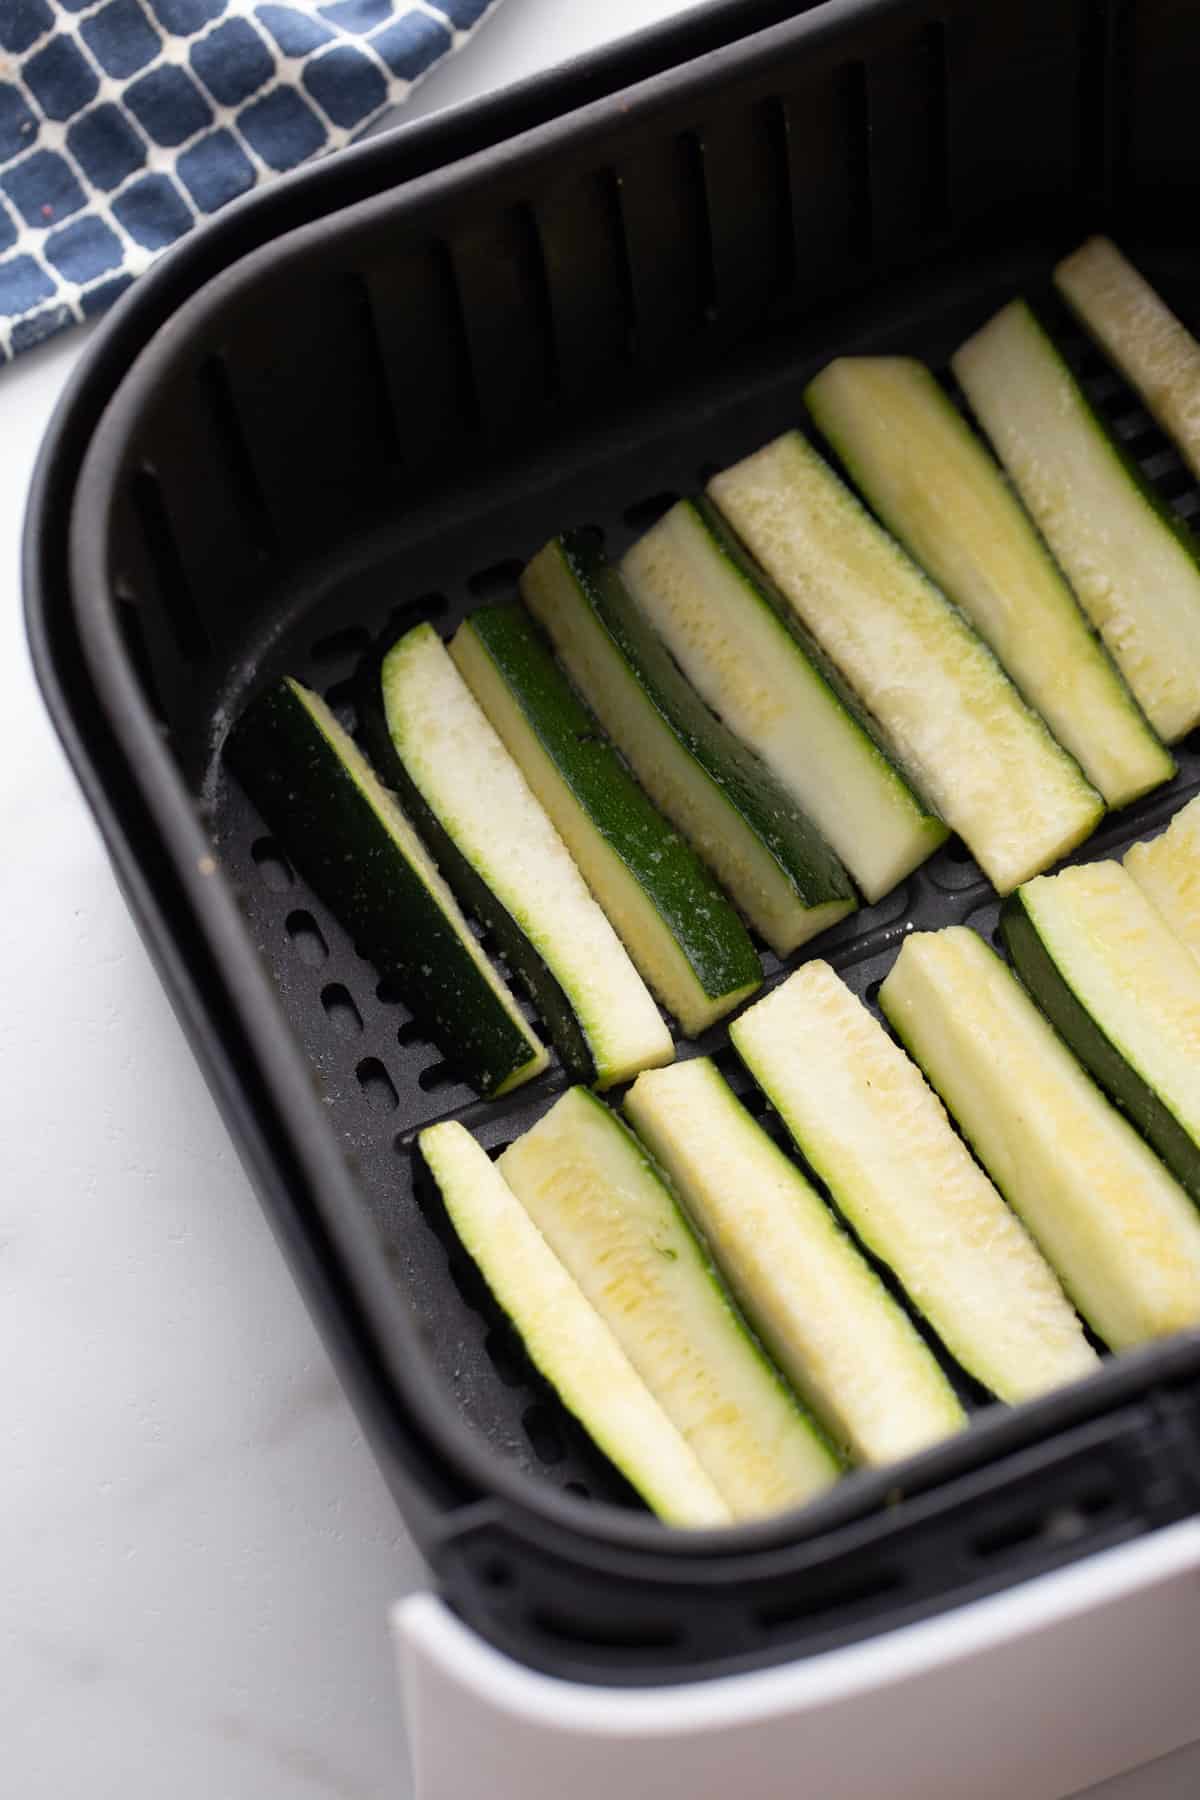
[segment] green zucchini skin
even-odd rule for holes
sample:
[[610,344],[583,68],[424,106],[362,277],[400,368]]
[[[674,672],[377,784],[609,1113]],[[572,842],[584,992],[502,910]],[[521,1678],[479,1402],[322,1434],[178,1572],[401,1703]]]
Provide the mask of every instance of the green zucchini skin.
[[946,823],[956,830],[999,892],[1008,891],[1067,853],[1093,830],[1104,810],[1102,799],[1022,699],[991,651],[962,615],[878,523],[801,433],[792,429],[712,479],[707,491],[869,705],[915,785],[936,804]]
[[[1164,499],[1097,410],[1037,312],[1020,297],[1003,308],[953,354],[950,364],[976,418],[1006,469],[1018,495],[1090,619],[1100,607],[1097,630],[1151,725],[1166,744],[1178,742],[1200,721],[1200,606],[1195,577],[1200,570],[1200,546],[1182,517]],[[1121,565],[1132,566],[1120,552],[1122,530],[1106,517],[1103,535],[1085,531],[1082,547],[1076,540],[1079,527],[1053,498],[1039,493],[1038,467],[1061,468],[1063,444],[1047,452],[1039,441],[1037,461],[1022,468],[1005,443],[1006,419],[981,386],[977,359],[991,334],[1022,332],[1026,358],[1040,365],[1034,374],[1058,384],[1055,416],[1069,427],[1066,442],[1091,446],[1109,491],[1103,497],[1139,534],[1134,605],[1123,604],[1113,616],[1110,601],[1115,569],[1107,564],[1116,550],[1116,595],[1122,593]],[[1177,551],[1188,578],[1181,587],[1166,568],[1167,589],[1175,587],[1178,604],[1168,625],[1160,616],[1147,622],[1144,605],[1136,600],[1137,587],[1154,587],[1142,570],[1157,563],[1160,584],[1165,540]],[[1162,649],[1162,660],[1145,661],[1145,643]],[[1145,626],[1142,655],[1137,655],[1141,626]],[[1184,695],[1175,691],[1178,678]]]
[[478,610],[468,622],[556,771],[594,827],[642,889],[670,931],[704,994],[714,1001],[732,995],[742,996],[762,983],[761,964],[743,924],[727,898],[686,840],[676,832],[644,793],[556,663],[546,640],[522,605],[510,604]]
[[1153,731],[1103,639],[1077,599],[999,467],[926,365],[908,357],[835,358],[806,390],[808,409],[873,512],[975,626],[1021,694],[1111,807],[1124,806],[1174,776],[1176,763]]
[[697,1455],[737,1520],[790,1506],[829,1486],[842,1471],[842,1459],[749,1327],[703,1240],[697,1235],[667,1177],[628,1125],[598,1095],[579,1087],[570,1089],[499,1157],[497,1168],[543,1237],[620,1343],[630,1361]]
[[[883,762],[906,788],[910,786],[900,764],[891,750],[877,721],[785,598],[778,585],[746,547],[708,494],[699,494],[689,500],[721,554],[774,615],[780,625],[796,643],[826,685],[875,748]],[[913,791],[915,804],[931,823],[931,852],[951,834],[933,808]]]
[[786,599],[737,539],[707,496],[679,501],[623,556],[617,568],[636,606],[665,644],[691,685],[732,734],[772,772],[845,866],[870,905],[898,884],[948,836],[947,828],[930,815],[882,744],[878,728],[796,614],[788,616]]
[[405,769],[392,741],[383,704],[381,674],[383,659],[392,646],[388,641],[365,659],[359,678],[358,707],[367,752],[386,783],[396,792],[406,813],[414,822],[459,903],[494,936],[500,955],[525,987],[571,1078],[589,1085],[597,1078],[596,1063],[570,1000],[526,934],[465,855],[457,847]]
[[400,849],[381,817],[291,684],[284,682],[260,696],[237,721],[225,750],[229,764],[305,879],[347,929],[369,961],[393,979],[446,1058],[484,1096],[497,1096],[545,1067],[545,1054],[513,1008],[510,1012],[464,945],[455,925]]
[[[1110,427],[1077,378],[1038,311],[1026,301],[1022,305],[1046,341],[1057,363],[1077,392],[1080,404],[1092,428],[1149,509],[1175,540],[1195,567],[1200,571],[1200,541],[1189,524],[1147,476],[1138,461]],[[1090,332],[1089,322],[1076,312],[1079,323]]]
[[665,646],[639,612],[616,571],[588,535],[568,531],[558,541],[562,559],[580,591],[675,734],[754,831],[807,906],[839,901],[856,902],[850,877],[814,826],[797,811],[794,801],[760,762],[711,714],[683,676]]
[[[1017,890],[1002,904],[1001,929],[1008,952],[1024,986],[1074,1054],[1157,1153],[1194,1201],[1200,1204],[1200,1147],[1104,1032],[1065,979],[1047,949]],[[1181,944],[1180,956],[1189,954]]]
[[693,1452],[633,1366],[615,1336],[556,1255],[482,1147],[456,1121],[444,1121],[419,1133],[418,1150],[458,1239],[482,1275],[494,1299],[521,1338],[530,1360],[602,1451],[664,1521],[680,1526],[711,1526],[732,1523],[732,1514]]

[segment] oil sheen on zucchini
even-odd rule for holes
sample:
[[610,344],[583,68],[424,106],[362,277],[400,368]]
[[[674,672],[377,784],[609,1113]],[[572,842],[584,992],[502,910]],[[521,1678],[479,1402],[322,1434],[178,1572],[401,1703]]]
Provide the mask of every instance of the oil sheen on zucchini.
[[373,963],[400,983],[405,998],[449,1062],[483,1095],[501,1095],[544,1070],[548,1056],[477,942],[454,897],[407,818],[323,700],[290,678],[256,700],[234,727],[227,750],[230,763],[291,859]]
[[1181,1187],[1085,1072],[1003,961],[973,930],[955,927],[908,937],[878,996],[885,1014],[942,1099],[994,1182],[1026,1225],[1082,1315],[1101,1339],[1117,1350],[1200,1324],[1200,1215]]
[[1102,348],[1136,390],[1154,418],[1175,443],[1194,473],[1200,478],[1200,344],[1144,278],[1109,239],[1095,236],[1057,266],[1054,278],[1059,291]]
[[1180,521],[1167,517],[1161,502],[1105,428],[1048,335],[1025,302],[1015,301],[998,313],[952,357],[953,369],[971,406],[1087,614],[1105,642],[1152,726],[1165,741],[1174,742],[1200,721],[1200,575],[1195,548]]
[[738,1520],[792,1506],[825,1488],[838,1477],[839,1461],[749,1332],[667,1186],[635,1137],[600,1100],[583,1088],[574,1088],[501,1155],[498,1168],[540,1231],[620,1343],[632,1363],[694,1452]]
[[1070,1047],[1150,1143],[1195,1201],[1200,1201],[1200,966],[1174,935],[1155,906],[1120,864],[1106,861],[1071,868],[1026,884],[1005,903],[1001,924],[1013,962],[1030,993]]
[[763,761],[825,837],[870,903],[889,891],[944,841],[948,830],[917,798],[880,742],[876,726],[762,570],[757,568],[707,499],[679,501],[624,557],[619,568],[627,589],[701,697],[724,722]]
[[567,996],[590,1055],[598,1086],[626,1080],[640,1069],[672,1060],[674,1046],[660,1013],[609,922],[587,888],[566,847],[460,675],[433,627],[421,624],[402,638],[383,659],[381,679],[384,712],[395,753],[444,831],[505,908]]
[[745,1012],[730,1028],[735,1047],[841,1211],[867,1247],[892,1268],[910,1298],[961,1365],[1001,1399],[1016,1402],[1091,1373],[1098,1361],[1055,1277],[1025,1229],[969,1154],[919,1070],[827,964],[814,960]]
[[611,1461],[666,1523],[697,1527],[730,1523],[731,1513],[682,1436],[649,1391],[610,1331],[554,1254],[485,1151],[458,1122],[443,1122],[421,1131],[418,1142],[457,1235],[518,1332],[533,1363]]
[[640,972],[688,1036],[697,1036],[761,984],[761,964],[740,918],[689,845],[655,809],[562,674],[541,634],[521,606],[505,605],[480,610],[460,628],[449,648],[452,658],[562,838]]
[[1200,796],[1195,797],[1177,813],[1165,831],[1153,839],[1133,845],[1123,857],[1123,867],[1157,909],[1180,942],[1200,960]]
[[654,801],[695,846],[752,923],[779,955],[787,954],[855,909],[852,883],[834,853],[777,780],[704,705],[631,600],[618,575],[588,538],[575,532],[551,541],[526,568],[521,583],[524,599],[546,629],[573,680]]
[[696,1058],[639,1076],[625,1100],[625,1112],[641,1139],[666,1173],[751,1323],[802,1398],[852,1460],[873,1465],[902,1457],[957,1431],[967,1422],[961,1404],[927,1344],[801,1172],[741,1105],[710,1059]]
[[1103,801],[1022,698],[973,628],[873,519],[800,434],[792,431],[713,479],[708,491],[877,721],[910,780],[965,842],[991,881],[1002,893],[1058,859],[1090,833],[1103,813]]
[[829,364],[805,392],[809,409],[870,506],[983,636],[1026,700],[1075,759],[1111,808],[1125,805],[1172,777],[1175,767],[1000,470],[925,365],[905,357],[848,357]]

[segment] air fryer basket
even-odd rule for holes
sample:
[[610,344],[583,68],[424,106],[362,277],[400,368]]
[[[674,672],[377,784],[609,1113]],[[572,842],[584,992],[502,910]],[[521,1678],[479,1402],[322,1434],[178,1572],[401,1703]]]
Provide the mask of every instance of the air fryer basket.
[[[802,1513],[725,1533],[671,1534],[647,1518],[537,1377],[448,1230],[413,1145],[422,1124],[453,1115],[495,1149],[533,1122],[564,1084],[559,1069],[499,1104],[474,1099],[291,867],[220,760],[227,725],[254,691],[288,671],[317,686],[353,726],[355,670],[372,641],[424,617],[448,632],[474,606],[512,594],[522,561],[565,524],[593,524],[616,554],[672,500],[800,417],[803,384],[830,355],[850,350],[908,350],[940,366],[964,335],[1016,291],[1045,304],[1095,397],[1169,501],[1193,517],[1200,495],[1136,401],[1051,308],[1051,262],[1094,228],[1110,229],[1193,326],[1200,325],[1200,259],[1193,241],[1200,159],[1190,111],[1200,78],[1200,33],[1172,0],[832,1],[725,45],[718,39],[780,10],[715,8],[696,25],[703,53],[555,118],[551,83],[503,115],[505,140],[410,181],[331,206],[327,171],[249,205],[166,310],[169,274],[114,322],[59,422],[28,521],[27,585],[38,670],[151,949],[437,1582],[467,1620],[512,1654],[562,1675],[617,1682],[674,1680],[778,1660],[872,1633],[1133,1536],[1194,1510],[1200,1491],[1200,1342],[1189,1338],[1120,1359],[1083,1386],[1011,1412],[990,1407],[966,1435],[897,1469],[853,1476]],[[871,1003],[904,929],[964,921],[992,934],[996,903],[975,865],[952,843],[899,890],[816,945]],[[1162,822],[1200,781],[1200,746],[1184,745],[1174,786],[1106,825],[1084,854],[1102,854]],[[680,1053],[711,1052],[741,1091],[747,1088],[719,1028]],[[558,87],[563,107],[594,91],[577,68]]]

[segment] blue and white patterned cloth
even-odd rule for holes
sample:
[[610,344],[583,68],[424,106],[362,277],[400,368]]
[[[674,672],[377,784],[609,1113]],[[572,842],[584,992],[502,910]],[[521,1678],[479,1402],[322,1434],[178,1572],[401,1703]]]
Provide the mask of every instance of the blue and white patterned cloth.
[[416,81],[465,39],[497,0],[54,0],[0,0],[0,363],[70,324],[103,311],[160,252],[222,206],[271,176],[349,141],[406,95]]

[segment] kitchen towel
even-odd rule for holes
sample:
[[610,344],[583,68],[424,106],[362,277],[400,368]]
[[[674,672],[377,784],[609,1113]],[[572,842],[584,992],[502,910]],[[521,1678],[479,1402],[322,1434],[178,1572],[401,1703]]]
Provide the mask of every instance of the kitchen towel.
[[466,39],[498,0],[243,0],[0,0],[0,363],[74,322],[103,311],[158,254],[222,206],[275,174],[345,144],[406,95],[420,78]]

